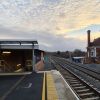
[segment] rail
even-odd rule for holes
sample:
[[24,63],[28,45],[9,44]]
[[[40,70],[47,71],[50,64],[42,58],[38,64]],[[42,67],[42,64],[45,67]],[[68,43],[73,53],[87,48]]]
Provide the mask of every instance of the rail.
[[[81,77],[76,74],[75,71],[71,70],[71,68],[75,70],[77,70],[81,72],[82,73],[83,73],[87,74],[87,73],[81,70],[86,70],[88,69],[84,69],[84,68],[80,70],[79,68],[75,68],[78,66],[74,64],[74,65],[73,67],[73,63],[65,62],[65,61],[55,57],[51,57],[51,61],[55,67],[59,70],[65,79],[69,84],[75,92],[80,99],[81,100],[100,100],[100,92],[96,89],[98,88],[94,88],[93,85],[90,84],[85,80]],[[89,75],[94,78],[95,77],[90,74],[91,72],[92,71],[88,72],[88,75]],[[98,79],[96,76],[95,79]],[[97,74],[99,73],[94,72]]]

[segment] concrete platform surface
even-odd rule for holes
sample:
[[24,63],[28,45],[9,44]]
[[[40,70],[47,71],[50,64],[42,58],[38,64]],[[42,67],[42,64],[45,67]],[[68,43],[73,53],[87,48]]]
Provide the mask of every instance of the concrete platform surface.
[[68,84],[69,83],[65,82],[64,78],[62,76],[59,71],[53,70],[52,69],[51,73],[54,79],[54,81],[56,88],[58,96],[59,99],[57,100],[79,100],[79,99],[76,95]]

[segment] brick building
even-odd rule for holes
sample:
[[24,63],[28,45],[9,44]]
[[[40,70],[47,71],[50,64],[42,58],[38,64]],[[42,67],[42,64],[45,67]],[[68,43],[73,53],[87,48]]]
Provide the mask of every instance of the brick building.
[[91,31],[89,29],[87,32],[87,33],[88,46],[87,47],[87,62],[90,63],[100,63],[100,37],[97,38],[92,41],[94,42],[91,42],[91,33],[90,35]]

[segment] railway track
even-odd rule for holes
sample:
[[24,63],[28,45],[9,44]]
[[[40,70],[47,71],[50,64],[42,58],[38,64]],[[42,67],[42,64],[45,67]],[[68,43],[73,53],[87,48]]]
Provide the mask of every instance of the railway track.
[[92,87],[93,87],[98,91],[100,91],[100,74],[97,72],[93,70],[86,68],[82,66],[80,66],[74,63],[70,62],[67,60],[59,58],[55,57],[57,58],[54,58],[57,62],[58,63],[60,64],[64,67],[69,69],[76,74],[82,78],[87,81],[88,84],[92,85]]
[[[80,100],[100,100],[100,93],[97,88],[96,88],[91,84],[89,83],[83,78],[82,77],[82,75],[87,75],[87,73],[82,70],[84,69],[75,68],[78,66],[76,66],[69,62],[69,63],[64,61],[64,60],[59,59],[55,57],[53,57],[52,56],[51,61],[53,64],[57,69],[58,70],[59,70],[65,79],[69,84],[72,88],[75,93],[76,93]],[[91,76],[93,80],[95,77],[95,82],[100,80],[94,75],[92,77],[93,72],[92,73],[91,75],[91,71],[88,71],[88,75],[87,77],[89,76],[90,78]],[[77,74],[77,72],[81,72],[79,73],[83,74],[81,75]],[[97,73],[95,72],[94,72],[95,74]]]

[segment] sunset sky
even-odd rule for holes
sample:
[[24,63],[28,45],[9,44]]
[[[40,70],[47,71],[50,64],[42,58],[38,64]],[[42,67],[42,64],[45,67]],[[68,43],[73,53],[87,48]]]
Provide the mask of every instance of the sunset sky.
[[91,30],[92,40],[98,37],[100,37],[100,0],[0,0],[0,39],[33,39],[38,40],[40,46],[40,50],[41,49],[49,51],[56,51],[60,50],[62,51],[71,50],[77,49],[86,50],[87,42],[87,36],[86,32],[90,29]]

